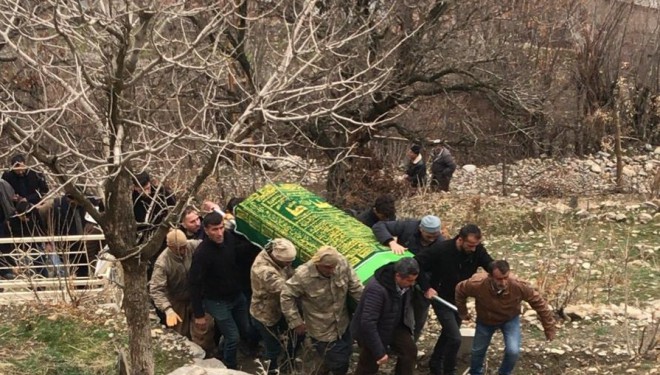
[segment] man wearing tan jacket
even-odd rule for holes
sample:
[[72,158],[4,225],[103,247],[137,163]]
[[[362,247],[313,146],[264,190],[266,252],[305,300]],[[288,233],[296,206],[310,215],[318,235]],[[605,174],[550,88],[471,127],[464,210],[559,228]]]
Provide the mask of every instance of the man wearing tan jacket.
[[176,229],[171,229],[166,238],[167,248],[160,254],[155,263],[152,277],[149,282],[150,295],[156,307],[166,315],[166,325],[182,335],[192,339],[192,341],[199,345],[207,352],[207,357],[215,351],[213,319],[207,314],[206,318],[209,323],[204,330],[197,329],[192,323],[192,311],[190,299],[188,279],[192,260],[192,255],[200,240],[193,240],[187,241],[183,231]]
[[521,337],[520,322],[521,302],[526,301],[538,314],[548,341],[555,338],[555,328],[553,314],[544,299],[530,285],[510,274],[508,261],[502,260],[496,260],[491,263],[489,274],[480,273],[467,280],[461,282],[457,285],[455,299],[461,319],[470,320],[466,305],[466,299],[474,296],[476,303],[476,330],[471,355],[470,375],[482,375],[484,359],[493,334],[497,330],[501,330],[504,337],[505,347],[505,354],[501,365],[498,371],[499,375],[508,375],[512,373],[520,353]]

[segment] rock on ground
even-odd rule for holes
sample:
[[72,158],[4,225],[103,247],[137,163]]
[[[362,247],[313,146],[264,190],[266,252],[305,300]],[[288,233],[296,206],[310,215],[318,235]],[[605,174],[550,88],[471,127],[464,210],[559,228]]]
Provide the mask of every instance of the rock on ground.
[[199,360],[194,364],[182,367],[168,374],[169,375],[249,375],[251,374],[236,370],[227,369],[222,362],[216,359],[208,359],[204,360]]

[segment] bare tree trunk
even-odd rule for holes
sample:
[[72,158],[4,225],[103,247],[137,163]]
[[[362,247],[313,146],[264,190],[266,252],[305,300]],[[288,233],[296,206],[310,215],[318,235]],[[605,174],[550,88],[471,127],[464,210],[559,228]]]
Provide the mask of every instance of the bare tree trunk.
[[616,188],[617,192],[622,192],[623,188],[623,177],[622,179],[623,171],[621,143],[621,118],[620,111],[617,104],[615,111],[615,144],[616,166]]
[[136,256],[122,261],[124,273],[124,286],[125,284],[123,305],[129,330],[130,375],[153,375],[154,371],[153,352],[151,342],[151,337],[149,319],[149,299],[147,287],[146,262],[142,261]]

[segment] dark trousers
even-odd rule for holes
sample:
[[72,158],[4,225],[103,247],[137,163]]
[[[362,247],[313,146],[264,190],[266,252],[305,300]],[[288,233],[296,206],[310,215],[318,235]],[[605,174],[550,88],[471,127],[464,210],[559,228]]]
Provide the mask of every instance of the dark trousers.
[[245,318],[247,322],[247,330],[244,339],[250,350],[256,350],[259,345],[259,341],[261,340],[262,336],[258,327],[256,319],[253,318],[249,312],[249,306],[251,302],[252,291],[250,290],[248,291],[244,291],[243,293],[248,306],[246,313],[247,317]]
[[431,182],[431,186],[434,191],[443,191],[448,192],[449,190],[449,186],[452,176],[433,176]]
[[352,353],[352,339],[349,328],[347,328],[345,333],[337,340],[329,342],[318,341],[312,337],[311,340],[315,349],[323,359],[323,369],[330,372],[334,375],[345,375],[348,371],[350,357]]
[[461,343],[460,325],[461,321],[457,313],[445,306],[438,303],[432,303],[436,315],[442,327],[442,331],[434,348],[429,364],[431,370],[431,374],[456,374],[456,369],[457,356]]
[[[286,347],[286,353],[285,361],[282,367],[292,369],[296,351],[300,347],[305,336],[297,336],[292,330],[288,330],[286,320],[282,317],[274,326],[266,326],[254,318],[255,325],[264,341],[265,349],[265,359],[270,361],[269,365],[267,370],[269,374],[277,374],[279,368],[278,359],[282,351],[283,346]],[[286,334],[284,342],[283,343],[280,337]]]
[[[395,368],[395,375],[412,375],[415,367],[417,352],[417,348],[412,335],[409,329],[403,325],[399,325],[394,331],[391,346],[392,352],[398,356]],[[376,362],[381,358],[375,358],[372,352],[366,346],[360,345],[360,353],[356,370],[354,375],[374,375],[378,374],[379,367]]]
[[426,298],[421,290],[414,289],[412,297],[412,307],[414,315],[415,324],[414,331],[414,341],[417,342],[422,331],[424,327],[428,317],[428,313],[430,305],[430,300]]
[[247,317],[247,304],[243,294],[239,294],[232,299],[220,300],[213,300],[207,299],[203,300],[205,310],[214,318],[216,326],[218,326],[225,339],[223,353],[223,360],[228,369],[237,369],[237,348],[241,335],[244,336],[248,326]]

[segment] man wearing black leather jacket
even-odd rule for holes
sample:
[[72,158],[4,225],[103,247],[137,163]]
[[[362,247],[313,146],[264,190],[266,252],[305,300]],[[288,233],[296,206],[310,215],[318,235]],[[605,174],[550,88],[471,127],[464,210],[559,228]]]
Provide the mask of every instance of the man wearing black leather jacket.
[[[430,275],[430,279],[419,278],[418,282],[426,298],[432,299],[435,295],[454,305],[455,300],[455,288],[459,282],[470,278],[476,272],[479,267],[488,270],[489,265],[493,260],[481,242],[481,232],[478,226],[469,224],[460,229],[458,236],[442,242],[436,246],[420,251],[415,257],[419,264],[422,271]],[[442,327],[442,331],[434,348],[430,361],[430,375],[456,375],[456,359],[461,343],[460,325],[461,321],[457,313],[446,306],[439,303],[433,303],[432,305]]]

